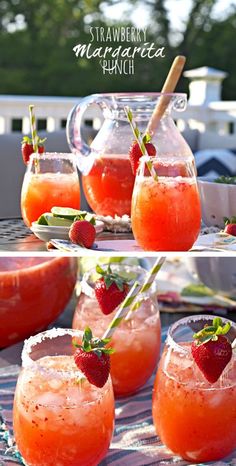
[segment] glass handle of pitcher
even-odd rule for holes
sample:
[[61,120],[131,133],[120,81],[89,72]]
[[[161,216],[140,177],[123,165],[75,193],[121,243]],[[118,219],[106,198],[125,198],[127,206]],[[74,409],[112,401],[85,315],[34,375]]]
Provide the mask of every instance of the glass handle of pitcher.
[[97,104],[101,106],[100,96],[96,95],[92,95],[82,99],[81,102],[73,107],[68,116],[66,128],[67,140],[70,148],[73,153],[78,153],[83,156],[87,156],[91,154],[91,149],[84,139],[83,139],[81,131],[83,127],[83,117],[86,110],[93,104]]

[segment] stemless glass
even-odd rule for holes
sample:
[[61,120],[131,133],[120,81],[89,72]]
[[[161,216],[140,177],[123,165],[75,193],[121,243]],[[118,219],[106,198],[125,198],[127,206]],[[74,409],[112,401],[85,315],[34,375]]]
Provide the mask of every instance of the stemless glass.
[[152,164],[153,170],[157,176],[157,180],[152,176],[146,165],[147,158],[143,156],[140,162],[133,193],[131,216],[133,234],[137,242],[144,250],[153,251],[185,251],[191,249],[199,234],[201,221],[200,200],[197,185],[192,157],[186,156],[181,159],[175,156],[169,155],[162,155],[148,158]]
[[50,212],[53,206],[64,207],[68,207],[78,209],[80,208],[80,191],[79,180],[77,171],[75,158],[73,154],[59,153],[44,153],[42,154],[32,154],[28,163],[22,186],[21,199],[21,208],[23,219],[26,225],[29,226],[41,216],[44,212]]
[[[212,325],[214,316],[206,315],[197,315],[178,320],[169,330],[165,347],[161,359],[154,386],[153,399],[153,419],[156,430],[164,444],[176,454],[180,455],[183,459],[193,462],[217,461],[232,452],[236,446],[236,359],[234,351],[231,360],[216,383],[210,384],[205,378],[194,361],[191,352],[192,334],[203,328],[205,324]],[[231,321],[231,328],[227,336],[232,343],[236,335],[236,324]]]
[[27,465],[32,466],[95,466],[105,457],[112,437],[114,420],[114,397],[110,377],[103,388],[98,388],[90,384],[87,379],[79,380],[82,375],[74,362],[72,339],[76,338],[79,342],[82,338],[82,333],[68,329],[52,329],[29,339],[25,343],[22,354],[22,370],[17,383],[14,402],[13,417],[14,432],[17,446]]
[[[153,142],[161,156],[167,152],[179,157],[187,154],[192,157],[192,162],[194,163],[193,155],[188,145],[181,135],[172,118],[171,113],[172,109],[178,112],[184,111],[186,107],[186,94],[140,93],[106,93],[92,95],[84,98],[72,109],[67,122],[67,136],[71,150],[78,158],[78,164],[83,174],[83,187],[86,198],[91,208],[99,215],[121,216],[125,214],[130,215],[132,193],[135,179],[131,169],[128,153],[134,137],[124,109],[125,106],[129,106],[141,132],[145,132],[156,104],[164,97],[168,98],[168,109],[160,122],[158,129],[153,137]],[[102,110],[104,121],[90,147],[83,140],[83,120],[84,112],[94,103]]]
[[[113,384],[114,392],[117,397],[126,396],[132,394],[145,384],[155,369],[159,357],[160,349],[161,335],[160,317],[157,302],[155,286],[140,297],[142,304],[133,314],[129,320],[123,320],[112,337],[111,346],[116,350],[111,356],[111,375]],[[75,312],[72,327],[82,330],[88,325],[96,336],[101,337],[107,328],[114,316],[116,310],[108,315],[104,315],[101,310],[95,297],[93,286],[97,277],[94,269],[84,275],[82,283],[82,292],[79,298]],[[135,279],[142,283],[147,275],[147,271],[141,267],[137,266],[120,265],[111,264],[112,271],[117,273],[121,276],[129,278],[131,284]]]

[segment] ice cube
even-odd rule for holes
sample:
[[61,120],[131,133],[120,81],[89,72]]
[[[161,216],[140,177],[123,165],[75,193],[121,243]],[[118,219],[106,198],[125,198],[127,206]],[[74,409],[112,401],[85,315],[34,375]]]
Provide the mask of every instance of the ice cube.
[[64,406],[65,402],[65,398],[61,395],[50,392],[45,392],[36,397],[35,402],[36,405],[48,408],[53,411],[53,410],[57,410]]
[[48,384],[51,389],[57,391],[61,388],[63,384],[62,380],[58,379],[50,379],[52,380],[48,380]]

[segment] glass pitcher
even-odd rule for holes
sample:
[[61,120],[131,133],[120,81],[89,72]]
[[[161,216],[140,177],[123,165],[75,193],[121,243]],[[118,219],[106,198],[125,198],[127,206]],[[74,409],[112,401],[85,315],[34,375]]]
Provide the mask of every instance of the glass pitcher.
[[[164,95],[160,93],[117,93],[115,94],[97,94],[86,97],[71,110],[67,123],[67,135],[70,148],[77,156],[77,162],[82,174],[83,189],[87,200],[92,209],[99,215],[130,215],[131,207],[131,201],[134,183],[134,176],[132,172],[128,156],[130,146],[134,138],[124,110],[124,106],[130,106],[133,116],[141,132],[145,133],[149,121],[157,102]],[[194,165],[194,158],[188,145],[178,130],[171,116],[171,110],[183,111],[186,107],[186,94],[171,94],[168,107],[160,121],[156,132],[153,138],[153,142],[156,147],[158,155],[171,155],[177,158],[185,156],[191,158]],[[91,104],[97,104],[103,113],[104,121],[90,147],[85,142],[81,134],[84,113]]]

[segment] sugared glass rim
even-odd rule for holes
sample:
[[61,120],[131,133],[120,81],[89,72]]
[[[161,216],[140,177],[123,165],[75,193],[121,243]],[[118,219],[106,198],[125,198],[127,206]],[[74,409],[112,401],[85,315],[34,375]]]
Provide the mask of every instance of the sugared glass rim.
[[29,368],[38,371],[47,375],[57,376],[61,376],[63,378],[73,379],[77,377],[81,378],[83,375],[80,370],[76,371],[66,370],[61,370],[53,368],[49,368],[41,366],[38,362],[38,360],[33,360],[30,356],[32,349],[37,345],[43,342],[44,340],[49,339],[53,340],[55,338],[62,337],[66,335],[70,335],[72,337],[78,337],[82,339],[83,331],[74,329],[64,328],[52,328],[52,329],[44,331],[32,336],[25,340],[21,356],[22,362],[22,368],[25,369]]
[[[183,354],[189,354],[191,350],[188,348],[182,346],[175,341],[173,334],[178,328],[180,326],[184,326],[185,324],[189,324],[190,322],[194,322],[202,320],[207,320],[214,321],[212,320],[216,317],[220,317],[222,319],[223,323],[230,322],[231,326],[232,327],[236,330],[236,323],[235,323],[229,319],[224,318],[223,316],[219,316],[207,314],[196,314],[198,315],[194,315],[188,316],[178,320],[169,327],[165,344],[169,346],[173,349]],[[193,330],[193,334],[195,333]]]
[[187,93],[177,92],[172,93],[158,92],[148,92],[136,91],[138,92],[133,91],[135,92],[107,93],[96,93],[91,95],[94,97],[118,97],[123,98],[132,96],[134,97],[136,96],[157,97],[165,96],[170,97],[180,97],[188,99],[187,98]]
[[176,156],[172,154],[159,154],[161,155],[156,154],[155,156],[143,155],[139,160],[139,166],[147,162],[154,162],[159,161],[163,162],[163,165],[166,161],[168,163],[179,164],[184,163],[182,164],[188,163],[192,164],[193,162],[193,157],[192,153],[191,153],[187,155]]
[[[96,400],[84,400],[82,404],[85,405],[89,405],[96,404],[104,395],[109,389],[109,387],[112,387],[111,376],[109,376],[108,380],[105,385],[101,388],[95,386],[90,383],[79,369],[78,370],[61,370],[54,368],[49,368],[41,366],[38,362],[38,360],[34,360],[30,357],[30,353],[35,345],[39,344],[48,338],[51,339],[56,338],[62,336],[69,335],[72,337],[78,337],[82,338],[83,332],[79,330],[67,328],[54,328],[44,331],[32,336],[25,340],[22,352],[22,366],[23,370],[27,370],[27,369],[42,373],[46,376],[50,376],[70,380],[77,379],[78,385],[78,390],[83,388],[83,382],[79,388],[79,380],[85,379],[89,385],[92,385],[97,392],[97,396]],[[27,391],[26,394],[27,397]]]
[[54,159],[58,160],[62,159],[63,160],[75,160],[75,155],[72,153],[55,152],[51,152],[35,153],[35,152],[30,155],[30,158],[42,160],[54,160]]

